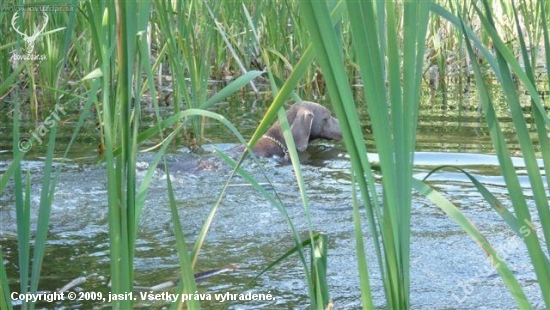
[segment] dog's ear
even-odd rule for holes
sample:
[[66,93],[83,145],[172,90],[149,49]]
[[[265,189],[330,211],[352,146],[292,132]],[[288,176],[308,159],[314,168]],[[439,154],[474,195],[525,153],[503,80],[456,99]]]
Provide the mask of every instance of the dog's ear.
[[291,129],[296,147],[299,151],[303,151],[307,148],[314,116],[314,114],[306,108],[300,107],[296,114],[294,119],[291,124]]

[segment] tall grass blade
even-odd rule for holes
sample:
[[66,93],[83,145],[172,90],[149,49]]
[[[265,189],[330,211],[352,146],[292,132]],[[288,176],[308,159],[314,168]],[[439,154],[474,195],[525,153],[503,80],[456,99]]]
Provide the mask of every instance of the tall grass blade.
[[[109,96],[113,90],[109,82],[111,77],[111,54],[109,50],[114,42],[105,40],[110,36],[100,37],[101,42],[102,60],[101,67],[104,80],[102,84],[103,98],[103,117],[102,121],[105,139],[108,185],[109,225],[112,293],[123,294],[132,291],[133,283],[133,263],[134,251],[136,207],[135,200],[136,190],[135,177],[135,168],[137,152],[136,137],[139,126],[139,117],[133,117],[133,113],[139,114],[139,91],[133,91],[136,47],[136,37],[139,19],[135,19],[135,13],[148,8],[148,2],[133,3],[117,1],[114,6],[105,9],[101,32],[102,36],[116,29],[117,87],[113,97]],[[132,308],[133,300],[118,300],[113,302],[113,308],[118,309]],[[114,152],[118,144],[122,150],[120,155],[115,157]],[[132,93],[136,94],[135,100],[138,104],[132,105]]]
[[[550,26],[543,21],[548,21],[548,14],[547,16],[548,4],[544,1],[539,3],[539,7],[542,24],[541,27],[543,31],[543,35],[544,49],[546,51],[544,55],[545,65],[547,69],[550,65],[550,45],[550,35],[548,30]],[[539,139],[542,157],[544,162],[544,166],[547,184],[550,184],[550,142],[546,139]],[[540,127],[544,127],[537,118],[537,130],[539,137],[544,134],[544,132],[540,133]],[[550,82],[550,70],[546,70],[546,79]],[[548,138],[550,138],[548,132],[546,132]],[[542,116],[544,121],[544,115],[536,114]],[[548,190],[550,196],[550,187]]]
[[[177,243],[176,245],[178,252],[178,256],[180,260],[180,271],[182,275],[182,283],[178,286],[178,290],[181,286],[180,294],[178,294],[178,302],[173,303],[171,309],[177,309],[186,302],[187,309],[200,309],[200,304],[198,300],[191,298],[186,300],[182,298],[183,294],[193,294],[197,291],[193,269],[193,264],[187,246],[181,223],[179,217],[170,176],[167,173],[167,186],[170,203],[171,216]],[[165,171],[168,171],[167,167],[165,161]]]
[[[42,185],[39,209],[38,212],[38,220],[36,230],[36,236],[33,251],[33,263],[31,273],[31,279],[30,292],[34,294],[38,291],[38,287],[45,251],[46,243],[49,227],[49,222],[54,191],[55,191],[55,182],[51,183],[52,177],[52,168],[55,145],[55,140],[57,129],[57,125],[50,129],[46,159],[44,165]],[[30,190],[30,177],[27,181]],[[29,191],[27,199],[31,200]],[[31,304],[31,309],[34,309],[34,304]],[[30,208],[30,204],[26,207]]]
[[[337,40],[333,30],[328,22],[328,17],[327,8],[322,5],[317,5],[311,2],[300,2],[304,20],[308,28],[325,78],[333,106],[340,123],[346,145],[352,164],[354,174],[359,182],[363,199],[367,204],[370,202],[369,195],[366,190],[367,186],[364,177],[365,168],[369,165],[365,158],[361,158],[360,154],[366,154],[366,150],[362,141],[361,131],[354,130],[354,128],[360,128],[358,119],[353,102],[353,98],[346,75],[343,68],[342,56],[336,44]],[[362,279],[368,279],[368,274],[361,274]],[[369,304],[362,305],[367,308],[372,308],[372,302]],[[362,286],[362,295],[371,294],[364,292],[365,286]],[[353,10],[348,2],[348,11]],[[366,271],[366,265],[360,268]],[[373,229],[374,235],[376,235],[376,229]],[[380,253],[378,247],[376,252]]]
[[[5,183],[9,180],[6,176],[10,174],[9,172],[10,168],[14,174],[15,202],[16,206],[17,235],[18,243],[18,249],[20,272],[19,276],[20,284],[20,293],[29,293],[30,257],[30,236],[31,232],[30,221],[30,176],[28,171],[27,176],[27,190],[23,190],[21,163],[24,153],[20,147],[21,139],[20,141],[19,123],[21,108],[21,103],[17,99],[14,105],[13,138],[12,142],[14,158],[4,177],[6,178]],[[0,189],[4,190],[5,184],[0,184]],[[22,307],[29,306],[23,303]],[[11,305],[11,296],[9,301]],[[26,194],[24,198],[23,192]]]
[[[7,309],[12,310],[13,308],[11,298],[10,290],[9,288],[7,276],[4,264],[0,264],[0,309]],[[0,261],[4,261],[3,258],[2,252],[3,252],[2,246],[0,244]]]
[[321,305],[324,309],[328,306],[330,298],[329,297],[329,288],[327,280],[328,252],[328,244],[329,240],[327,235],[323,234],[320,234],[318,239],[314,241],[310,247],[311,251],[311,258],[310,265],[312,270],[313,288],[316,298],[316,305]]
[[[30,147],[38,139],[34,134],[25,144],[20,137],[21,102],[18,92],[18,86],[13,87],[14,78],[22,76],[22,71],[31,83],[30,88],[35,89],[39,87],[44,91],[44,98],[40,101],[46,109],[48,104],[55,105],[55,111],[50,113],[57,113],[60,102],[57,88],[61,87],[59,78],[62,66],[58,64],[65,62],[67,58],[66,54],[58,53],[56,46],[51,44],[50,36],[63,29],[60,28],[42,33],[42,41],[47,42],[42,46],[36,47],[39,51],[48,55],[47,61],[40,62],[41,69],[38,73],[39,77],[35,77],[33,71],[28,71],[36,65],[33,60],[25,60],[20,64],[13,67],[7,79],[2,81],[0,91],[3,95],[9,83],[13,88],[14,94],[13,137],[13,159],[9,167],[0,180],[0,193],[4,190],[6,184],[13,176],[15,187],[15,201],[19,265],[19,293],[31,293],[36,294],[39,286],[49,227],[49,221],[57,179],[53,177],[53,161],[56,144],[55,139],[57,132],[57,121],[51,126],[52,114],[48,115],[43,125],[48,133],[48,145],[44,161],[44,166],[41,176],[42,180],[34,242],[31,242],[31,188],[33,181],[29,169],[23,184],[21,169],[21,162],[26,152],[22,150]],[[7,293],[9,292],[4,266],[1,267],[2,295],[6,293],[0,302],[0,308],[12,308],[11,299]],[[22,308],[34,309],[35,303],[23,303]],[[65,36],[64,45],[66,50],[69,45],[69,39]],[[31,106],[31,111],[38,112],[38,106]],[[30,260],[31,246],[33,244],[33,258]],[[50,16],[54,25],[56,24],[56,17]],[[37,81],[42,84],[37,86]],[[54,116],[58,120],[58,115]]]
[[[494,28],[491,12],[488,3],[484,1],[485,14],[474,4],[474,10],[481,22],[484,30],[490,37],[496,48],[496,59],[489,53],[487,49],[466,25],[460,20],[442,8],[434,6],[434,11],[458,26],[466,38],[466,47],[471,58],[476,59],[470,39],[485,58],[501,84],[516,131],[520,148],[526,164],[526,168],[533,191],[533,196],[546,240],[548,239],[549,206],[533,145],[515,88],[511,74],[510,69],[514,72],[531,95],[533,110],[537,110],[539,116],[535,117],[539,139],[541,132],[545,137],[550,127],[547,116],[532,80],[529,76],[530,69],[527,65],[527,73],[521,68],[510,50],[504,43]],[[496,114],[489,91],[483,79],[481,71],[476,61],[472,61],[473,68],[481,104],[489,130],[506,184],[515,215],[520,224],[529,226],[528,231],[520,234],[526,245],[537,276],[545,304],[550,306],[550,296],[547,292],[550,284],[550,267],[546,254],[549,248],[546,244],[547,251],[543,251],[535,227],[532,222],[532,217],[516,171],[512,163],[511,156]],[[517,290],[510,288],[519,305],[527,304],[523,296],[518,295]],[[525,46],[520,38],[520,47],[525,50]]]
[[[481,10],[475,7],[476,11],[486,30],[496,44],[497,50],[496,58],[501,73],[497,76],[501,82],[511,114],[531,185],[535,202],[542,225],[548,251],[550,234],[550,209],[535,154],[533,143],[530,137],[517,94],[514,89],[513,79],[510,72],[508,61],[503,57],[504,53],[511,53],[494,29],[491,13],[488,7],[488,3],[483,1],[487,16],[482,15]],[[503,146],[497,152],[515,212],[519,220],[523,223],[532,223],[532,218],[526,200],[519,183],[519,179],[511,162],[509,151],[504,148],[505,143],[499,126],[493,126],[499,132],[492,136],[493,142]],[[531,226],[532,232],[523,236],[536,273],[542,292],[548,292],[550,288],[550,267],[547,263],[547,258],[542,250],[537,231]],[[550,307],[550,294],[543,293],[545,304]],[[497,123],[489,117],[495,113],[491,111],[487,112],[488,123]],[[492,109],[492,104],[483,104],[485,112]],[[478,86],[483,83],[479,72],[476,76]],[[474,53],[470,50],[470,56]],[[531,84],[528,79],[526,83]]]
[[[404,3],[404,20],[406,30],[404,49],[398,49],[397,29],[393,26],[397,20],[395,3],[347,1],[347,5],[355,51],[358,56],[368,109],[371,116],[377,151],[380,155],[384,189],[384,202],[382,210],[377,203],[377,193],[367,181],[373,179],[368,162],[361,132],[349,84],[334,30],[327,23],[327,10],[325,6],[304,1],[301,8],[325,78],[333,106],[340,121],[344,138],[352,163],[353,173],[359,185],[370,223],[375,224],[376,228],[372,228],[379,263],[383,276],[388,308],[409,308],[410,205],[411,200],[412,156],[414,149],[414,139],[418,114],[420,78],[428,16],[429,3]],[[383,24],[387,30],[385,40],[378,37],[385,32],[378,29]],[[362,283],[366,283],[369,275],[362,274]],[[377,230],[381,233],[382,242],[378,244]],[[386,72],[384,62],[387,56],[389,65]],[[369,286],[365,285],[361,287],[364,295]],[[362,305],[366,308],[372,308],[371,303]],[[394,64],[404,63],[402,69]],[[388,45],[382,47],[381,41]],[[363,264],[360,269],[367,270]]]
[[[370,281],[368,275],[368,265],[361,225],[361,216],[359,210],[359,204],[357,200],[357,187],[352,185],[353,218],[354,233],[357,255],[357,259],[361,292],[361,300],[364,309],[374,309]],[[356,184],[355,178],[352,174],[352,184]]]

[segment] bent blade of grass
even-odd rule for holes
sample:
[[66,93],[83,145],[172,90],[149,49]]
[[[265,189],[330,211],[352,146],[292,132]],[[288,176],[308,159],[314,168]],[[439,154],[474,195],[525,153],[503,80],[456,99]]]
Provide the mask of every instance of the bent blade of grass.
[[[310,207],[303,178],[301,172],[301,168],[291,130],[285,112],[282,108],[276,109],[279,104],[277,100],[282,100],[286,97],[289,90],[295,87],[293,84],[296,77],[305,75],[306,69],[305,65],[311,62],[312,58],[311,44],[302,58],[296,66],[287,82],[282,85],[282,89],[278,91],[277,79],[273,74],[272,70],[268,70],[269,79],[275,99],[263,120],[251,140],[250,144],[254,144],[254,137],[261,129],[263,125],[270,125],[269,118],[270,113],[277,113],[285,141],[288,147],[290,158],[298,185],[308,225],[308,232],[312,240],[313,236],[313,226],[311,220]],[[316,256],[312,256],[310,268],[309,270],[303,258],[302,259],[306,273],[306,278],[308,285],[309,295],[312,308],[323,308],[328,306],[329,296],[328,288],[326,285],[326,272],[322,272],[321,266],[326,266],[326,252],[325,255]],[[343,11],[343,5],[341,1],[332,9],[332,15],[328,20],[332,26],[338,21]],[[264,52],[264,57],[267,64],[269,64],[269,58],[267,52]],[[299,255],[303,257],[303,249],[299,247]],[[315,252],[316,248],[311,244],[310,251]],[[291,94],[300,101],[295,94]],[[295,242],[299,245],[298,240]]]
[[240,90],[245,86],[253,81],[257,77],[265,73],[264,71],[258,71],[252,70],[254,71],[249,71],[240,76],[236,79],[232,81],[225,87],[204,102],[199,108],[205,109],[209,108],[214,104],[218,102]]
[[[293,135],[289,125],[285,110],[281,108],[278,112],[278,117],[290,158],[296,180],[298,185],[301,198],[305,213],[305,217],[307,221],[308,232],[311,240],[313,237],[313,225],[311,219],[310,207],[309,200],[306,193],[306,189],[301,171],[300,161],[298,156],[296,146],[293,139]],[[308,286],[311,305],[312,309],[323,308],[327,306],[328,301],[328,296],[323,296],[321,291],[316,291],[316,288],[320,288],[320,286],[314,284],[317,282],[325,282],[327,279],[319,279],[320,274],[315,274],[314,264],[315,265],[317,261],[312,252],[311,263],[309,270],[305,264],[306,276],[308,280]],[[275,82],[270,73],[271,79],[272,89],[276,90]],[[310,245],[310,252],[314,251],[313,245]],[[301,249],[300,254],[303,255],[303,249]],[[323,299],[327,301],[327,303],[323,303]]]
[[[199,253],[213,220],[215,214],[224,195],[225,187],[220,194],[219,198],[202,227],[191,253],[188,252],[183,234],[182,233],[181,223],[177,214],[173,200],[173,192],[171,182],[167,180],[168,184],[172,217],[175,227],[178,246],[178,251],[180,259],[180,267],[183,278],[183,287],[187,293],[193,294],[196,288],[194,278],[192,278],[193,283],[188,286],[184,283],[191,283],[191,277],[193,277],[193,269],[197,261]],[[175,123],[181,120],[184,120],[165,140],[161,148],[152,161],[140,188],[138,192],[136,201],[139,206],[144,203],[147,187],[151,180],[155,169],[172,140],[176,137],[178,132],[182,129],[187,120],[194,116],[208,117],[218,121],[224,125],[244,144],[245,140],[235,127],[222,115],[202,109],[189,109],[170,117],[170,123]],[[167,178],[169,178],[169,170],[165,161],[165,170],[167,173]],[[158,132],[162,131],[162,128],[154,128]],[[199,307],[198,303],[192,307]],[[174,303],[173,307],[177,307]]]
[[[162,131],[182,121],[187,122],[186,117],[195,116],[202,116],[211,117],[220,121],[225,118],[215,113],[204,110],[210,107],[214,104],[233,94],[238,91],[251,80],[265,73],[261,71],[251,71],[246,74],[236,79],[210,98],[198,109],[189,109],[185,111],[174,113],[176,114],[158,122],[157,126],[145,130],[138,134],[137,143],[140,143],[153,137]],[[238,136],[242,137],[233,126],[232,132]],[[114,153],[117,157],[121,151],[119,147]],[[201,111],[206,111],[204,115]]]
[[444,169],[449,168],[457,170],[461,172],[468,177],[477,190],[497,213],[504,219],[510,228],[519,236],[521,235],[520,228],[521,228],[521,224],[518,220],[513,213],[512,213],[504,206],[498,200],[488,189],[471,174],[465,170],[459,167],[447,165],[443,165],[435,168],[432,170],[424,177],[422,181],[427,181],[430,176],[440,170]]
[[240,168],[240,166],[244,157],[241,157],[240,161],[236,162],[224,153],[218,150],[217,153],[222,159],[232,167],[233,171],[230,177],[222,190],[222,194],[220,196],[224,193],[229,184],[234,173],[238,173],[256,190],[264,197],[283,215],[289,226],[297,248],[299,248],[297,252],[300,258],[302,264],[306,272],[306,280],[308,283],[309,296],[312,303],[315,301],[313,291],[312,292],[313,285],[311,282],[310,274],[307,265],[304,252],[301,243],[299,235],[286,209],[279,199],[270,194],[264,187],[260,185],[256,179],[248,172]]
[[[475,58],[470,41],[471,40],[487,61],[500,81],[506,94],[515,126],[519,126],[521,132],[520,146],[530,168],[527,169],[533,189],[537,188],[537,193],[535,199],[546,241],[548,243],[548,208],[548,202],[544,190],[541,186],[540,172],[538,166],[534,164],[534,152],[529,137],[525,137],[525,132],[523,116],[518,105],[517,95],[511,91],[516,89],[511,80],[508,65],[523,84],[531,97],[533,103],[540,113],[540,119],[537,123],[537,132],[548,132],[542,128],[549,127],[548,118],[535,88],[528,76],[521,68],[511,52],[502,41],[489,21],[490,17],[484,16],[476,5],[475,10],[497,50],[497,61],[470,29],[457,18],[441,7],[434,5],[432,10],[457,26],[467,39],[466,44],[470,57]],[[473,67],[479,91],[480,100],[489,126],[490,132],[507,186],[516,215],[521,223],[531,222],[531,217],[516,173],[510,158],[510,153],[507,147],[490,100],[489,93],[483,81],[476,61],[472,61]],[[545,257],[536,234],[529,234],[524,239],[536,272],[546,306],[550,305],[549,283],[550,279],[549,272],[550,267],[545,262]],[[545,162],[545,171],[549,170],[548,166]]]
[[[427,174],[422,181],[424,182],[433,174],[439,170],[447,168],[455,169],[461,172],[467,176],[478,191],[489,204],[497,214],[501,216],[511,229],[515,232],[516,236],[521,237],[526,234],[529,233],[526,229],[530,230],[532,223],[528,222],[520,222],[515,215],[511,212],[488,190],[486,186],[476,179],[474,176],[463,169],[458,167],[445,165],[446,166],[441,166],[434,169]],[[550,262],[547,257],[543,258],[548,266]]]
[[[257,141],[267,130],[277,116],[281,122],[285,139],[289,146],[290,154],[294,169],[300,189],[302,199],[307,215],[310,238],[312,238],[311,222],[309,214],[309,206],[303,181],[300,171],[299,162],[296,152],[292,136],[289,130],[288,121],[286,118],[286,114],[282,108],[284,101],[293,93],[293,89],[297,86],[299,81],[306,71],[313,59],[314,53],[310,44],[288,78],[279,91],[277,88],[275,78],[269,68],[268,73],[274,95],[274,99],[268,110],[248,143],[245,151],[238,162],[235,166],[233,173],[240,170],[240,166],[253,146]],[[314,309],[323,305],[318,302],[319,298],[328,299],[328,295],[321,296],[315,293],[312,277],[306,262],[303,250],[299,245],[299,238],[293,227],[292,223],[288,217],[289,224],[293,232],[295,241],[299,248],[299,254],[305,271],[311,305]],[[342,11],[342,5],[337,5],[333,11],[333,16],[341,15]],[[264,51],[263,56],[267,64],[269,64],[269,59],[268,54]],[[263,192],[263,188],[258,188],[263,195],[273,203],[273,200]],[[280,211],[282,206],[275,205]],[[285,218],[289,215],[284,211]]]
[[[282,105],[298,84],[300,79],[307,70],[307,68],[312,61],[314,54],[311,45],[307,49],[287,80],[283,85],[280,91],[276,92],[275,98],[248,143],[245,151],[237,163],[225,155],[219,152],[226,162],[233,166],[233,171],[232,176],[236,171],[240,174],[272,204],[280,211],[287,220],[292,230],[295,241],[299,246],[299,236],[296,231],[293,224],[286,211],[280,202],[276,200],[262,187],[258,183],[254,178],[240,168],[241,165],[253,146],[257,141],[267,130],[282,109]],[[299,253],[302,264],[306,272],[306,278],[308,285],[310,300],[314,303],[311,278],[303,250],[299,247]],[[264,58],[269,62],[268,56],[264,53]],[[273,77],[269,78],[273,84]],[[224,191],[229,183],[227,183],[223,190]],[[271,72],[268,72],[271,76]]]
[[[280,108],[277,112],[277,114],[285,142],[298,186],[303,207],[304,205],[305,217],[307,222],[308,232],[311,239],[313,238],[313,226],[311,221],[311,217],[309,201],[306,192],[305,186],[301,172],[301,167],[291,129],[284,109]],[[314,309],[318,307],[325,307],[326,303],[321,302],[324,300],[329,300],[328,295],[323,297],[321,291],[316,291],[315,282],[326,282],[326,279],[320,279],[316,278],[321,274],[315,274],[315,270],[313,268],[314,257],[312,257],[310,268],[304,263],[304,268],[306,272],[306,277],[308,285],[311,307]],[[273,74],[272,70],[268,70],[268,74],[272,92],[275,98],[277,95],[279,91],[277,84],[278,80]],[[303,249],[299,247],[299,255],[304,256]],[[310,246],[310,252],[314,251],[313,246]],[[299,245],[298,240],[296,240],[297,245]],[[297,97],[293,92],[293,96]],[[266,62],[268,60],[266,55]]]
[[494,267],[498,271],[506,285],[515,299],[520,309],[532,309],[525,294],[513,274],[504,261],[498,260],[499,256],[489,242],[470,220],[453,204],[437,191],[424,182],[413,178],[412,183],[413,188],[436,204],[442,210],[453,220],[479,245]]

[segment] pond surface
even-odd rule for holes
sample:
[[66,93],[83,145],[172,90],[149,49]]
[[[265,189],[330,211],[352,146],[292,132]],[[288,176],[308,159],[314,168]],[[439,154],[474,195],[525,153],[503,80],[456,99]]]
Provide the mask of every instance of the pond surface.
[[[295,245],[287,221],[267,200],[237,176],[232,182],[217,213],[198,261],[196,272],[233,265],[238,268],[197,283],[200,293],[243,293],[271,294],[275,299],[271,301],[239,301],[230,305],[231,309],[307,309],[308,301],[303,269],[297,257],[293,256],[262,276],[249,288],[244,288],[261,270]],[[106,177],[104,164],[95,164],[95,139],[80,141],[70,156],[78,160],[56,164],[61,171],[51,215],[49,237],[39,290],[56,290],[79,276],[87,279],[74,290],[108,292],[109,258]],[[483,252],[464,232],[439,209],[415,192],[413,199],[411,226],[411,309],[517,309],[511,295]],[[342,143],[324,142],[310,147],[309,156],[302,168],[310,204],[313,230],[329,236],[328,279],[331,296],[336,309],[360,309],[360,295],[352,217],[352,195],[349,160]],[[426,94],[421,115],[414,175],[420,179],[437,166],[445,164],[458,165],[478,177],[507,207],[511,208],[492,148],[489,136],[478,111],[465,99],[466,104],[452,104]],[[165,172],[157,170],[148,191],[146,206],[143,211],[136,249],[135,276],[136,286],[151,286],[178,278],[178,260],[166,189]],[[431,177],[432,184],[462,209],[501,252],[533,304],[543,307],[537,282],[525,248],[461,173],[445,171]],[[194,242],[229,175],[230,171],[214,153],[198,155],[182,149],[174,149],[168,159],[172,162],[203,162],[216,163],[212,168],[197,171],[173,173],[172,179],[185,236],[188,242]],[[264,159],[245,162],[245,168],[261,182],[272,182],[271,192],[281,200],[301,236],[306,238],[308,223],[291,166]],[[0,198],[0,239],[12,291],[18,292],[17,249],[13,189],[9,186]],[[256,106],[235,102],[218,106],[218,112],[228,116],[246,137],[250,136],[268,103],[257,102]],[[365,237],[375,306],[385,309],[384,293],[370,235]],[[35,212],[39,203],[42,165],[39,155],[30,153],[23,165],[23,170],[31,169],[33,182],[31,203]],[[226,151],[236,143],[220,125],[208,121],[206,151],[214,146]],[[107,304],[65,302],[56,304],[39,304],[44,308],[68,309],[109,308]],[[154,153],[139,154],[138,177],[142,181]],[[169,307],[169,302],[138,302],[135,306],[145,309]],[[0,155],[0,171],[6,171],[11,155],[4,150]],[[211,301],[201,303],[205,309],[218,309],[228,304]],[[367,146],[372,153],[372,136],[367,134]],[[514,162],[520,170],[524,162],[518,157]],[[8,131],[12,124],[7,124],[1,131]],[[529,184],[525,181],[524,190],[529,193]],[[6,140],[1,145],[9,145],[12,141]],[[369,229],[365,223],[363,229],[368,234]],[[377,156],[373,153],[370,157],[375,162]],[[514,129],[509,126],[510,138]],[[92,125],[85,132],[92,133]]]

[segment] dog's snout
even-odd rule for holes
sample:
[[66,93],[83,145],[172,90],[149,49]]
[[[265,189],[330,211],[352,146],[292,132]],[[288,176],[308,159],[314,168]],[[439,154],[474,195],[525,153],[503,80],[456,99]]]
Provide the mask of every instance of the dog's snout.
[[339,122],[336,118],[331,117],[329,124],[329,128],[330,134],[329,138],[337,141],[342,140],[342,135],[341,128]]

